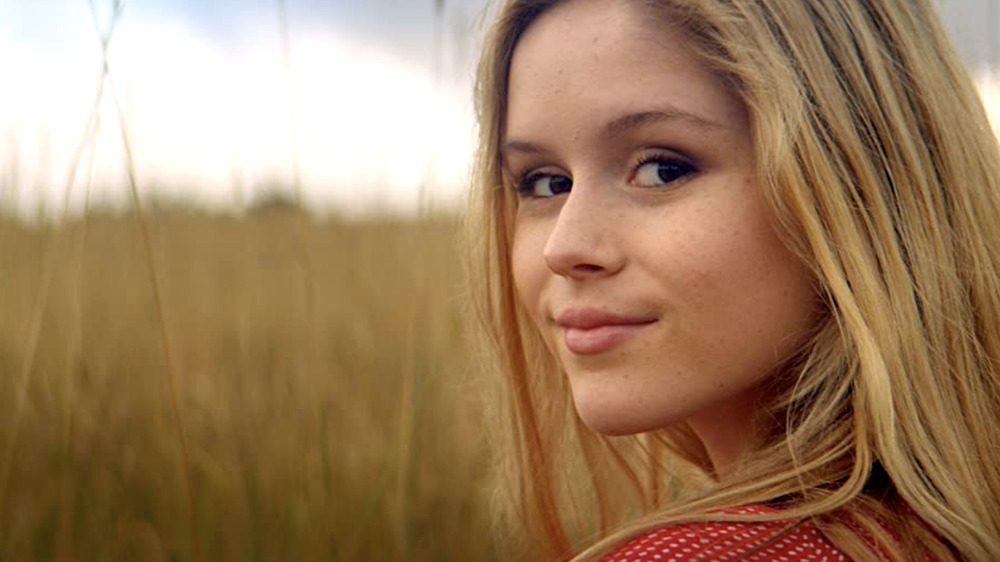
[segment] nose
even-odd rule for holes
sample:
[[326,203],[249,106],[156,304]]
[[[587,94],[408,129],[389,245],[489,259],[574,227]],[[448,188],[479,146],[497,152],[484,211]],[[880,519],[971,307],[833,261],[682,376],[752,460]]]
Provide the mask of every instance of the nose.
[[550,270],[559,275],[578,279],[598,277],[614,274],[624,266],[625,256],[620,238],[621,230],[627,227],[612,198],[600,189],[574,182],[574,186],[563,202],[543,250],[544,258]]

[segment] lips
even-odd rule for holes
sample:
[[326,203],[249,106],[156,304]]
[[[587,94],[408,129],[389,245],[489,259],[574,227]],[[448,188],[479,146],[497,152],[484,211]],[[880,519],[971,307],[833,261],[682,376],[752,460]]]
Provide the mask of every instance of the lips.
[[555,318],[556,322],[563,330],[564,343],[569,351],[578,355],[594,355],[607,351],[631,338],[650,325],[656,322],[656,318],[642,315],[632,316],[614,314],[593,309],[568,309]]

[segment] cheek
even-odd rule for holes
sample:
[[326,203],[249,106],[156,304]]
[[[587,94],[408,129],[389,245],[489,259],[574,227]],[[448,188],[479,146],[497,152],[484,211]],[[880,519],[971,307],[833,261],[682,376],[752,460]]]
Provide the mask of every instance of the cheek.
[[818,306],[813,281],[807,268],[782,244],[764,211],[762,202],[741,200],[739,204],[713,206],[714,221],[706,213],[691,213],[692,222],[676,225],[675,234],[677,243],[658,260],[659,276],[668,282],[665,292],[670,295],[679,330],[703,359],[716,360],[743,359],[749,371],[755,370],[751,365],[761,366],[790,353],[812,326]]
[[655,220],[647,220],[644,224],[663,225],[658,229],[645,229],[648,262],[644,266],[665,284],[664,293],[671,303],[691,312],[707,312],[707,308],[718,308],[721,299],[730,302],[741,294],[738,290],[746,281],[746,274],[754,270],[758,258],[752,233],[747,232],[741,209],[734,208],[728,201],[723,200],[688,209],[684,212]]
[[547,275],[547,267],[544,261],[543,254],[545,235],[537,225],[518,223],[515,227],[511,258],[512,274],[518,298],[537,323],[540,306],[539,299],[542,286]]
[[[742,317],[736,320],[748,336],[761,343],[758,351],[762,354],[760,360],[766,363],[787,358],[802,342],[814,324],[818,307],[813,281],[807,269],[794,254],[785,248],[772,230],[768,228],[760,237],[752,252],[745,253],[741,270],[745,284],[743,288],[735,286],[734,290],[743,292]],[[741,298],[738,293],[732,298]]]

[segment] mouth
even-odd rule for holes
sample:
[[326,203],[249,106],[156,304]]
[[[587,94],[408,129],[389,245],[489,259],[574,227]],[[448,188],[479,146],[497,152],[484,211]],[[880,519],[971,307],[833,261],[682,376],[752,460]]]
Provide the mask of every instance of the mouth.
[[654,317],[617,315],[592,309],[570,309],[558,315],[555,320],[562,329],[564,343],[569,351],[577,355],[593,355],[605,352],[630,339],[658,320]]

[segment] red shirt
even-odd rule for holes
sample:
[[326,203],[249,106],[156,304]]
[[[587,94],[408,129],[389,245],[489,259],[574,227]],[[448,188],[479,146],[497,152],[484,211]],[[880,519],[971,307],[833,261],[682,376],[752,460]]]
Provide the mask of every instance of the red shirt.
[[[848,562],[850,558],[823,536],[812,520],[804,520],[795,525],[793,521],[733,522],[694,522],[672,525],[644,533],[602,558],[603,562],[677,562],[694,560],[717,561],[743,560],[756,562],[805,561]],[[754,514],[777,513],[775,508],[753,505],[726,511],[735,514]]]

